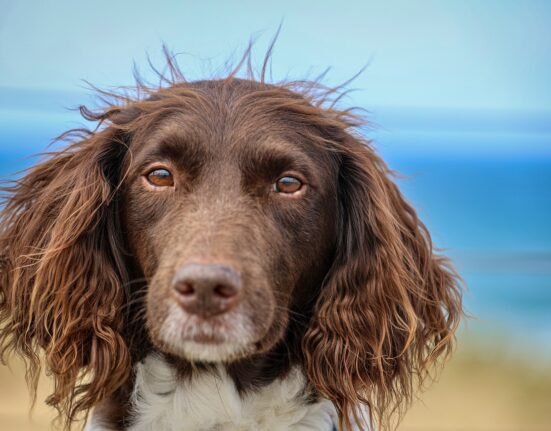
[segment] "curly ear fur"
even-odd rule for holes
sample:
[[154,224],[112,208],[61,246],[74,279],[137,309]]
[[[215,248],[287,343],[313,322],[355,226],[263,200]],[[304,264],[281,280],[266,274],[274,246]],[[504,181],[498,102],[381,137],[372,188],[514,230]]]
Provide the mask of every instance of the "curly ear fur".
[[123,322],[122,308],[125,301],[124,289],[126,277],[120,249],[120,231],[115,213],[114,188],[118,181],[118,167],[125,145],[117,140],[115,129],[109,128],[95,133],[83,132],[79,135],[82,140],[32,168],[19,180],[4,189],[5,194],[0,223],[1,284],[0,289],[0,352],[3,360],[11,350],[22,356],[27,364],[29,385],[35,390],[43,351],[47,372],[53,376],[55,387],[47,402],[57,408],[68,426],[77,416],[111,393],[126,380],[130,369],[130,358],[127,347],[120,333]]
[[[341,162],[339,191],[340,207],[340,235],[336,258],[326,279],[316,306],[314,316],[303,342],[306,369],[310,380],[322,395],[332,400],[339,410],[343,428],[352,429],[352,423],[374,422],[384,427],[391,427],[391,420],[411,399],[415,385],[420,385],[430,372],[430,365],[439,357],[449,355],[453,344],[454,333],[461,315],[461,293],[458,277],[446,259],[434,253],[429,233],[390,178],[390,172],[384,163],[366,143],[347,134],[339,147]],[[360,407],[367,404],[370,417],[365,420]]]

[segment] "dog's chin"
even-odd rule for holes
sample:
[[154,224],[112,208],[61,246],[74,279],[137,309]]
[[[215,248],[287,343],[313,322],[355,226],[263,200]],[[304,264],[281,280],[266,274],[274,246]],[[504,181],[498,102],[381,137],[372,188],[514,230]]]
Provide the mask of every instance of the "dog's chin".
[[207,343],[190,340],[191,341],[183,341],[177,349],[177,355],[189,361],[194,362],[221,363],[231,362],[252,355],[255,351],[254,345],[243,345],[236,343],[231,343],[227,342],[221,343]]
[[204,319],[193,315],[189,315],[176,306],[172,306],[157,336],[159,340],[158,346],[161,350],[192,362],[225,363],[230,362],[250,356],[256,352],[256,338],[253,330],[253,326],[245,316],[237,315],[220,316],[208,319]]

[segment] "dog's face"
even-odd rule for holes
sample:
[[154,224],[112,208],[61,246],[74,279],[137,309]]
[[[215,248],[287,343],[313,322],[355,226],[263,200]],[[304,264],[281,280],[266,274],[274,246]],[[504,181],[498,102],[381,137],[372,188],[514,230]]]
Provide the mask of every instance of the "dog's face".
[[313,302],[334,253],[336,230],[338,165],[329,150],[303,136],[287,117],[265,111],[262,101],[242,102],[250,84],[237,86],[231,94],[224,93],[223,83],[206,88],[199,88],[204,99],[193,111],[174,114],[156,121],[148,131],[130,144],[131,160],[124,186],[124,226],[130,246],[147,281],[146,311],[148,331],[155,345],[162,350],[190,360],[211,361],[226,361],[267,350],[283,337],[291,313],[300,311]]

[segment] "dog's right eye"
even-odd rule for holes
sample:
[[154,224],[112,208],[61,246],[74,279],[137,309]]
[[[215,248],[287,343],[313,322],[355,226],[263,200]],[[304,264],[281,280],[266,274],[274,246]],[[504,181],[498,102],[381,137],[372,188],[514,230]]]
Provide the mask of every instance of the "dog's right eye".
[[292,176],[283,176],[274,183],[273,186],[274,191],[285,194],[293,194],[299,191],[303,187],[303,183],[298,179]]
[[174,186],[174,179],[172,173],[168,170],[164,168],[156,168],[148,173],[146,176],[147,181],[152,185],[156,187],[170,187]]

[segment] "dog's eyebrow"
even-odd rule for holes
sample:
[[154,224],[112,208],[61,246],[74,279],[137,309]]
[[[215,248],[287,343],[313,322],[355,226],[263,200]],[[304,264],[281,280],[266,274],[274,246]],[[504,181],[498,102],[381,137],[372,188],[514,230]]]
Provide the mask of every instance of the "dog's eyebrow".
[[198,144],[197,140],[180,133],[172,133],[161,136],[155,137],[146,144],[148,148],[141,152],[134,161],[135,167],[139,169],[149,164],[160,161],[169,161],[191,173],[195,170],[199,169],[201,164],[206,160],[207,155],[204,147]]
[[244,153],[240,159],[240,166],[245,175],[260,177],[268,177],[273,178],[284,173],[285,171],[294,170],[307,176],[313,186],[317,183],[315,163],[310,156],[296,146],[286,141],[269,141],[263,144],[250,148]]

